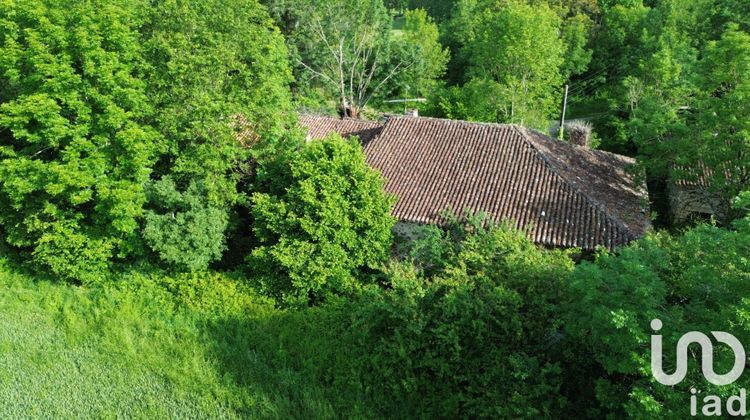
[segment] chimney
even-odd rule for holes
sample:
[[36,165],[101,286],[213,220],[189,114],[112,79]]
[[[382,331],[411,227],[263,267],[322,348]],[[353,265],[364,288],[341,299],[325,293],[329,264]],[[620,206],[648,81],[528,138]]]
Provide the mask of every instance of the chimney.
[[588,121],[580,120],[575,120],[565,124],[565,126],[568,136],[568,141],[572,144],[584,147],[590,147],[592,132],[592,125]]
[[409,117],[418,117],[419,115],[418,109],[409,109],[405,111],[405,115]]

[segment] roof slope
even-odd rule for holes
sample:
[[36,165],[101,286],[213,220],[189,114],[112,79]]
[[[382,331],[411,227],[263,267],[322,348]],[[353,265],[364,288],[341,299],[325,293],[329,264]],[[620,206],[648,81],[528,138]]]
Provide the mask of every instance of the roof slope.
[[343,137],[357,136],[364,145],[379,134],[383,126],[382,122],[364,120],[347,118],[338,118],[325,116],[309,115],[300,115],[300,123],[308,129],[309,138],[316,139],[325,137],[332,133],[337,133]]
[[599,245],[614,248],[642,236],[649,225],[645,204],[647,196],[644,186],[634,186],[634,177],[626,170],[634,161],[630,158],[572,145],[517,126],[425,118],[390,117],[379,134],[365,145],[365,154],[369,164],[380,171],[387,181],[386,190],[399,198],[392,214],[401,220],[409,222],[439,224],[443,222],[441,215],[445,210],[457,212],[485,212],[492,221],[511,220],[519,227],[528,229],[529,235],[538,244],[560,247],[578,247],[590,250]]
[[564,178],[572,187],[576,188],[592,202],[632,232],[635,237],[642,237],[651,226],[646,210],[648,203],[648,192],[644,182],[636,184],[636,177],[631,170],[636,160],[629,157],[561,142],[534,131],[525,130],[527,136],[554,170]]

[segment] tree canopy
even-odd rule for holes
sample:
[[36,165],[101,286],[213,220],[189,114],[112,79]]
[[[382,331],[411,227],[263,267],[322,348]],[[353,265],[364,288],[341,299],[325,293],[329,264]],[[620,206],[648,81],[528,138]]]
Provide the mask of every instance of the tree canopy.
[[20,1],[0,4],[0,170],[0,225],[7,244],[31,254],[34,261],[62,278],[96,282],[113,259],[125,257],[137,250],[137,234],[146,198],[144,185],[149,179],[165,139],[150,123],[154,111],[143,76],[147,67],[140,36],[133,28],[146,22],[139,3],[106,2],[99,6],[90,2]]
[[358,290],[360,283],[356,270],[377,268],[388,257],[394,220],[390,214],[392,199],[383,192],[383,178],[366,164],[360,144],[356,139],[344,140],[335,136],[331,138],[310,143],[286,163],[288,184],[276,194],[258,193],[253,194],[253,230],[260,244],[249,256],[250,270],[258,276],[263,287],[272,295],[288,305],[296,306],[319,302],[338,294],[350,294]]
[[340,0],[308,0],[297,2],[288,2],[280,0],[268,0],[267,3],[287,37],[296,67],[296,80],[297,100],[303,104],[322,105],[314,100],[319,97],[323,103],[334,102],[336,111],[345,116],[358,117],[367,105],[406,95],[427,95],[444,72],[449,53],[440,44],[437,26],[423,10],[409,10],[405,12],[403,28],[395,30],[393,19],[382,0],[368,0],[360,3]]
[[[201,2],[185,0],[152,7],[145,2],[4,2],[0,7],[0,181],[0,225],[5,241],[21,252],[30,252],[36,264],[63,278],[89,282],[100,279],[112,261],[145,254],[140,226],[157,222],[153,216],[144,220],[144,210],[162,208],[166,202],[149,202],[146,186],[169,175],[177,192],[186,192],[190,185],[203,185],[190,193],[205,195],[201,200],[225,213],[241,200],[236,184],[246,175],[247,149],[237,142],[230,122],[235,114],[247,115],[260,131],[272,131],[272,122],[289,103],[289,71],[283,39],[262,7],[254,0],[235,2]],[[175,234],[168,239],[183,239],[179,247],[215,260],[225,233],[213,237],[221,241],[203,249],[186,234]],[[205,225],[212,213],[194,212],[190,217]],[[166,247],[153,234],[147,244],[158,252]],[[179,214],[178,207],[164,210]]]
[[[464,1],[459,3],[460,13],[453,25],[461,27],[454,36],[460,47],[459,52],[467,66],[465,76],[469,86],[480,84],[482,93],[478,99],[487,103],[477,108],[488,107],[494,109],[494,117],[489,121],[518,123],[524,125],[544,127],[559,101],[563,79],[562,68],[566,47],[560,31],[562,22],[558,15],[546,5],[532,6],[518,2],[506,3]],[[443,111],[453,118],[476,120],[478,115],[472,115],[474,106],[465,107],[467,113],[455,112],[449,104]]]

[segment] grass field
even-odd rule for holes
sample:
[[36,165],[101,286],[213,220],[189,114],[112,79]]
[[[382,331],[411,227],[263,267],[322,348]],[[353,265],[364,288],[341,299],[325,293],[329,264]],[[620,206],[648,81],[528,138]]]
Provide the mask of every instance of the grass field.
[[368,417],[356,386],[338,383],[335,369],[344,369],[343,351],[336,341],[342,332],[335,328],[342,314],[333,307],[295,312],[276,310],[270,302],[258,296],[240,280],[218,274],[173,277],[126,274],[118,285],[99,288],[82,288],[31,277],[14,269],[0,258],[0,418],[46,417],[51,418],[111,417],[292,418]]

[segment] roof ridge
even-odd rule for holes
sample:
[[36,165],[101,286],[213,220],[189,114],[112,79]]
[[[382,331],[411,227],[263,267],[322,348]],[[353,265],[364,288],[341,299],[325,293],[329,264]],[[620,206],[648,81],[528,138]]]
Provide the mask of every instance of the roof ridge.
[[[418,120],[419,119],[455,123],[459,123],[484,126],[495,127],[499,128],[512,127],[518,129],[535,131],[542,135],[547,136],[547,135],[537,130],[531,129],[522,125],[514,123],[502,123],[478,121],[472,121],[456,119],[452,119],[435,117],[419,116],[415,117],[406,115],[394,114],[384,114],[383,117],[387,122],[390,119],[401,119],[405,120],[412,119]],[[612,156],[634,162],[637,160],[631,157],[603,150],[587,148],[586,150],[594,153]],[[564,143],[572,148],[577,148],[582,147],[568,143]],[[371,122],[375,120],[367,120]]]
[[626,223],[619,218],[610,213],[605,206],[585,192],[558,171],[554,164],[550,162],[544,152],[539,149],[529,137],[527,132],[527,128],[511,124],[512,128],[518,132],[523,139],[535,152],[542,160],[547,168],[556,176],[562,180],[567,185],[583,197],[595,208],[615,223],[619,227],[628,232],[629,236],[633,236],[631,230]]
[[500,128],[511,127],[515,127],[518,125],[511,123],[497,123],[493,122],[473,121],[464,120],[433,117],[421,116],[416,117],[412,116],[396,114],[397,115],[383,115],[386,121],[391,119],[412,120],[427,120],[444,122],[453,123],[457,123],[495,127]]
[[383,124],[383,121],[379,119],[377,120],[364,119],[360,118],[345,117],[329,115],[324,114],[308,113],[299,113],[300,118],[308,117],[315,118],[324,118],[339,121],[349,121],[370,123],[374,123]]

